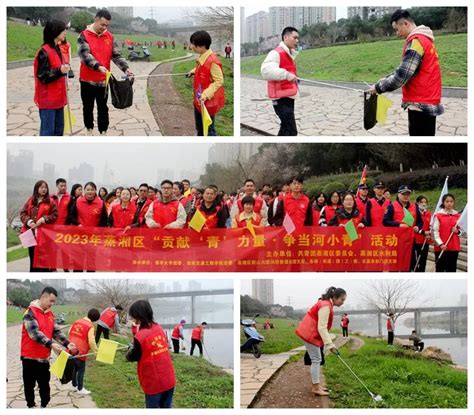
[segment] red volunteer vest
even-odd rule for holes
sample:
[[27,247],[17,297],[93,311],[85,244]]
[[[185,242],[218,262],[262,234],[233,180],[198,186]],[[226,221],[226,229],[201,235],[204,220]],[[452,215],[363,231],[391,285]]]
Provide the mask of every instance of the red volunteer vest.
[[218,220],[218,215],[220,211],[223,208],[220,206],[216,206],[216,208],[215,212],[211,213],[206,213],[206,212],[202,210],[202,203],[198,208],[202,215],[206,218],[206,222],[203,228],[206,229],[212,229],[217,228]]
[[155,222],[159,223],[162,228],[171,223],[176,221],[177,216],[180,202],[177,200],[172,201],[165,204],[160,201],[156,200],[153,203],[153,218]]
[[113,329],[115,325],[115,318],[118,314],[118,312],[109,307],[103,311],[103,312],[100,317],[100,321],[101,321],[107,325],[110,329]]
[[387,325],[386,323],[387,331],[392,331],[394,330],[394,326],[391,319],[387,319]]
[[130,202],[126,208],[122,207],[121,203],[117,204],[112,207],[111,214],[113,218],[113,228],[124,228],[133,224],[136,211],[136,208],[134,204]]
[[63,63],[68,64],[70,64],[70,43],[67,41],[60,43],[59,46],[59,50],[60,48]]
[[[50,356],[51,349],[46,347],[31,339],[24,326],[22,325],[21,348],[21,357],[36,359],[48,359]],[[39,330],[44,333],[47,338],[52,339],[54,331],[55,316],[51,310],[45,312],[41,309],[35,306],[30,305],[27,309],[32,311],[34,317],[37,321]]]
[[76,200],[76,204],[78,215],[78,223],[83,226],[97,227],[99,225],[103,207],[105,203],[97,195],[93,201],[89,203],[85,197],[86,196],[81,196]]
[[381,206],[378,202],[376,198],[372,198],[370,199],[371,205],[370,215],[371,225],[372,227],[376,227],[383,226],[383,217],[387,208],[390,203],[390,201],[386,199],[385,200]]
[[57,196],[52,198],[52,199],[57,206],[58,214],[57,221],[56,219],[56,224],[60,225],[64,225],[66,224],[66,220],[68,216],[68,209],[71,198],[70,194],[69,193],[65,193],[60,200]]
[[181,324],[177,324],[173,329],[171,335],[172,338],[179,338],[180,336],[180,332]]
[[[49,214],[51,210],[51,206],[49,203],[45,203],[44,201],[39,203],[37,216],[36,217],[32,217],[32,209],[33,207],[32,200],[31,196],[28,200],[28,202],[27,213],[30,218],[36,222],[42,217],[48,215],[50,215]],[[26,232],[29,229],[25,223],[22,227],[21,232],[22,233]]]
[[294,224],[297,229],[303,227],[305,220],[306,216],[306,212],[310,203],[309,198],[302,193],[298,199],[294,198],[290,192],[283,198],[283,204],[284,214],[288,214],[292,220]]
[[[296,82],[290,82],[286,80],[280,81],[267,81],[267,91],[269,99],[278,99],[297,95],[298,90],[298,86]],[[295,62],[282,47],[278,46],[275,50],[279,55],[280,61],[279,67],[286,70],[292,74],[297,75],[297,70]]]
[[298,326],[295,332],[302,340],[320,347],[324,345],[323,341],[318,331],[318,313],[321,308],[325,306],[330,306],[330,312],[328,322],[328,330],[331,330],[334,315],[333,310],[333,305],[331,301],[327,300],[318,300],[318,302],[308,311],[303,319]]
[[[442,241],[445,242],[447,241],[450,235],[452,230],[456,225],[461,215],[462,214],[458,213],[451,215],[439,212],[435,216],[439,222],[439,235]],[[461,251],[460,239],[458,234],[453,234],[447,246],[447,251]],[[440,250],[438,246],[435,246],[435,251],[439,252]]]
[[[81,33],[89,45],[91,53],[101,66],[103,66],[110,71],[110,64],[112,56],[114,39],[112,34],[110,32],[106,31],[100,35],[98,35],[87,29]],[[80,80],[88,82],[105,83],[106,76],[98,70],[95,70],[87,66],[81,61],[80,68]]]
[[[145,216],[148,210],[148,209],[152,202],[153,201],[147,198],[142,208],[139,212],[138,218],[139,220],[140,226],[146,226],[146,224],[144,224]],[[133,201],[134,204],[136,209],[138,209],[138,199],[137,199]]]
[[[243,214],[239,214],[236,219],[237,228],[247,228],[247,220],[249,219],[246,219],[241,216]],[[254,212],[254,216],[251,220],[252,225],[255,226],[260,226],[261,224],[261,216],[257,213]]]
[[346,224],[351,220],[353,221],[355,227],[357,228],[357,227],[361,222],[363,217],[362,216],[360,212],[359,213],[358,215],[353,217],[351,219],[343,218],[339,217],[341,216],[337,216],[338,225],[339,224],[345,225]]
[[200,325],[197,325],[192,331],[192,333],[191,338],[195,340],[201,340],[201,336],[203,329],[204,328]]
[[[397,201],[396,201],[392,203],[394,209],[394,213],[393,220],[399,223],[404,223],[403,220],[405,216],[404,210],[402,205]],[[414,222],[412,227],[416,226],[416,206],[414,203],[410,203],[408,208],[407,209],[413,217],[414,218]]]
[[[84,318],[75,321],[72,325],[70,330],[69,337],[69,341],[73,343],[77,346],[80,355],[87,354],[90,349],[88,337],[89,330],[94,326],[91,322],[84,319]],[[88,358],[84,356],[77,359],[85,361]]]
[[413,39],[417,39],[421,44],[424,50],[424,54],[417,74],[410,79],[402,88],[402,102],[412,102],[435,105],[439,104],[441,100],[442,85],[441,84],[441,74],[437,51],[433,41],[429,38],[421,34],[415,34],[409,36],[406,41],[403,52],[402,57],[404,57],[407,46]]
[[[211,68],[212,64],[218,65],[222,72],[222,64],[216,55],[213,52],[206,60],[203,65],[197,64],[194,76],[194,101],[193,99],[194,106],[198,112],[201,112],[201,103],[198,97],[198,93],[204,92],[210,85],[212,80],[211,77]],[[215,115],[224,107],[225,103],[224,87],[221,86],[210,100],[205,101],[205,105],[210,115]]]
[[[426,210],[424,212],[420,211],[423,223],[423,231],[429,231],[430,229],[431,217],[432,217],[431,212],[430,212]],[[418,244],[423,244],[425,240],[425,236],[422,234],[415,234],[415,243]],[[428,238],[427,243],[427,244],[431,244],[433,240],[429,239]]]
[[[254,204],[254,212],[260,214],[262,207],[264,202],[263,199],[257,196],[258,197],[254,198],[255,203]],[[241,199],[238,199],[237,203],[237,207],[238,207],[240,213],[244,211]]]
[[140,345],[142,354],[137,366],[139,382],[143,390],[146,395],[153,395],[161,393],[174,388],[176,384],[175,374],[172,361],[168,350],[168,346],[166,336],[162,328],[157,324],[153,323],[151,328],[140,328],[135,336]]
[[347,317],[343,317],[341,320],[341,327],[348,327],[349,323],[349,319]]
[[319,226],[320,212],[319,210],[315,209],[312,210],[313,216],[313,226]]
[[365,204],[362,199],[360,197],[356,197],[356,207],[365,219],[366,215],[367,203],[368,199],[367,198]]
[[331,205],[330,207],[329,205],[325,207],[325,213],[326,223],[329,224],[332,219],[335,215],[336,210],[340,207],[339,205],[335,207]]
[[34,72],[35,88],[34,101],[39,109],[59,109],[64,107],[67,103],[66,81],[64,75],[54,81],[49,83],[43,83],[37,78],[38,62],[38,54],[41,49],[46,51],[50,65],[51,70],[60,69],[62,64],[61,57],[55,49],[45,43],[37,53],[34,62]]

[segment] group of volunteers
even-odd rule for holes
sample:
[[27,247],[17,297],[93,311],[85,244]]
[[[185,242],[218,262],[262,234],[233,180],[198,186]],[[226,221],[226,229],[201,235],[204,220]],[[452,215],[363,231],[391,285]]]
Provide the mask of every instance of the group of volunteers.
[[[58,293],[55,288],[48,286],[43,289],[38,299],[31,302],[24,314],[22,327],[20,352],[22,365],[22,372],[25,398],[28,408],[35,408],[35,387],[38,386],[41,407],[45,409],[50,401],[50,365],[51,351],[59,353],[64,350],[70,355],[69,360],[73,362],[72,382],[71,389],[82,396],[92,393],[84,387],[84,380],[87,357],[97,352],[101,336],[108,340],[111,330],[128,338],[125,327],[121,325],[123,308],[121,305],[113,305],[106,308],[101,312],[95,308],[89,309],[86,316],[75,321],[70,325],[68,336],[61,331],[68,327],[60,327],[51,308],[57,300]],[[144,393],[147,408],[171,408],[176,380],[167,333],[154,319],[153,310],[148,300],[137,300],[128,308],[128,316],[132,323],[131,330],[133,341],[126,352],[126,360],[137,363],[137,371],[139,383]],[[191,339],[192,343],[191,357],[195,346],[199,348],[201,358],[204,338],[204,333],[207,323],[203,322],[192,329]],[[174,352],[179,354],[179,338],[183,339],[182,328],[185,322],[183,319],[173,330],[172,339],[175,345],[174,336],[178,336],[178,350]]]
[[[79,34],[77,41],[80,64],[79,80],[84,125],[89,136],[94,134],[94,106],[97,105],[97,126],[99,135],[106,135],[109,127],[108,91],[107,76],[111,69],[111,61],[128,77],[135,76],[127,62],[122,56],[120,47],[115,40],[113,35],[108,29],[111,23],[111,14],[105,9],[100,9],[91,24]],[[40,112],[40,136],[60,136],[64,135],[65,121],[64,113],[68,100],[68,77],[74,76],[71,70],[71,45],[66,39],[66,22],[54,19],[46,22],[43,33],[43,44],[39,49],[34,60],[34,74],[35,86],[34,101]],[[198,56],[195,68],[186,75],[194,78],[194,87],[193,100],[197,135],[204,136],[201,111],[204,104],[213,122],[216,115],[225,105],[224,86],[224,78],[221,61],[210,48],[212,40],[208,32],[201,30],[191,34],[190,41],[191,48]],[[208,135],[216,135],[214,121],[209,128]]]
[[[411,200],[412,189],[407,185],[399,185],[396,199],[392,201],[390,191],[383,182],[376,182],[373,188],[373,197],[369,197],[369,190],[366,184],[359,185],[356,193],[334,191],[330,194],[319,193],[311,200],[303,191],[303,177],[295,176],[281,185],[264,184],[258,191],[254,180],[248,178],[237,192],[228,193],[212,184],[202,188],[192,187],[189,180],[174,181],[167,179],[163,180],[158,189],[143,183],[136,187],[119,187],[110,192],[103,187],[98,190],[95,183],[74,184],[69,194],[66,180],[60,177],[56,181],[56,191],[50,195],[48,183],[42,179],[34,185],[33,194],[27,199],[21,211],[22,232],[47,224],[53,224],[92,227],[106,227],[123,228],[124,232],[137,227],[172,229],[185,228],[198,211],[205,220],[204,229],[223,228],[247,228],[250,222],[254,227],[284,226],[285,218],[289,217],[297,230],[305,226],[344,226],[350,221],[360,230],[365,227],[390,227],[411,228],[413,232],[413,249],[411,261],[411,271],[424,272],[430,245],[434,245],[437,272],[455,272],[459,253],[461,249],[459,221],[460,213],[455,210],[455,197],[450,193],[443,195],[441,208],[433,217],[428,208],[428,198],[422,195],[418,196],[415,202]],[[30,260],[30,271],[48,271],[33,267],[35,246],[29,248]],[[406,223],[407,211],[412,218],[412,223]]]
[[[401,62],[391,75],[379,80],[376,84],[370,86],[367,92],[371,94],[381,94],[402,88],[402,108],[408,111],[408,128],[410,136],[434,136],[436,132],[436,117],[444,113],[444,108],[441,103],[442,83],[438,55],[434,42],[433,30],[423,25],[417,26],[408,11],[399,9],[390,17],[390,23],[397,35],[405,39]],[[282,40],[278,46],[268,54],[261,66],[261,75],[267,82],[267,90],[268,98],[272,100],[273,108],[280,121],[279,136],[294,136],[298,134],[295,116],[295,103],[299,96],[297,64],[299,33],[295,27],[285,27],[282,32]]]

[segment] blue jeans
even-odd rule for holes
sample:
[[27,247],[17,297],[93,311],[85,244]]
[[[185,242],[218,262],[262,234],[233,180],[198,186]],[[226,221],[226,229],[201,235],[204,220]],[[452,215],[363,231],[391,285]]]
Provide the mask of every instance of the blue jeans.
[[[198,136],[203,136],[204,134],[203,129],[202,116],[200,112],[195,108],[194,107],[195,123],[197,135]],[[217,136],[217,133],[215,129],[215,116],[211,115],[212,123],[209,127],[208,132],[208,136]]]
[[153,395],[146,395],[145,393],[146,408],[172,408],[172,403],[174,388],[173,388],[163,392]]
[[40,136],[63,136],[64,132],[64,107],[59,109],[40,109],[39,112],[41,122],[40,127]]
[[86,365],[86,361],[85,361],[78,359],[74,359],[75,371],[75,372],[74,376],[72,380],[72,385],[78,388],[78,390],[82,390],[83,388],[83,383]]

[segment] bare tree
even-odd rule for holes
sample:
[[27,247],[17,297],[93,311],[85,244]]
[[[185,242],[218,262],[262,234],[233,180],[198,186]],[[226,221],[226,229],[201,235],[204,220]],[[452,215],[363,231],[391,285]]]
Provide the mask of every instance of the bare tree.
[[15,218],[19,216],[20,212],[20,207],[17,205],[10,202],[9,201],[7,208],[7,227],[11,227],[12,224]]
[[234,17],[234,8],[229,6],[223,6],[221,7],[205,7],[189,9],[189,10],[185,12],[186,16],[196,21],[197,25],[209,29],[207,30],[218,34],[222,37],[224,41],[233,41]]
[[402,315],[407,313],[407,309],[417,306],[424,302],[423,298],[423,294],[419,287],[418,282],[413,280],[388,280],[384,279],[382,280],[372,280],[366,284],[366,288],[361,293],[361,297],[368,305],[376,308],[385,314],[394,313],[394,319],[395,321]]
[[85,284],[88,291],[92,294],[90,303],[95,307],[103,309],[112,305],[114,306],[121,305],[126,311],[132,302],[132,299],[129,293],[129,280],[123,279],[89,279]]

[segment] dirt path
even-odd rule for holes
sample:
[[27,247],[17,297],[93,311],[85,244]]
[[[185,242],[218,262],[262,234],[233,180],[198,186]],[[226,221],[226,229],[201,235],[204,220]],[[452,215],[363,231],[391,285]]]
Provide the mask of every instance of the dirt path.
[[[192,108],[186,103],[184,103],[182,98],[174,86],[173,77],[169,76],[163,77],[150,77],[148,81],[148,90],[152,97],[150,101],[150,106],[155,119],[164,135],[171,136],[192,136],[195,134],[194,113]],[[170,62],[158,66],[152,73],[152,75],[171,73],[175,62]]]

